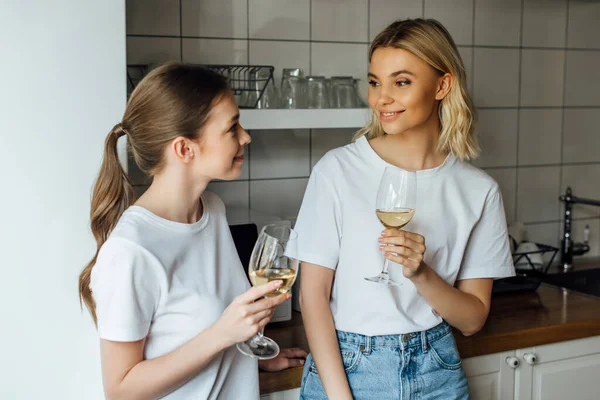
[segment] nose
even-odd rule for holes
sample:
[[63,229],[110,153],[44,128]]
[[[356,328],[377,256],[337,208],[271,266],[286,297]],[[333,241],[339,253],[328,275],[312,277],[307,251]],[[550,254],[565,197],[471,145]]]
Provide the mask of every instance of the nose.
[[387,89],[386,87],[382,85],[382,86],[377,94],[376,104],[379,106],[382,106],[391,104],[394,100],[389,94]]
[[239,139],[240,145],[244,146],[250,143],[251,141],[251,137],[246,130],[242,127],[241,128],[239,134]]

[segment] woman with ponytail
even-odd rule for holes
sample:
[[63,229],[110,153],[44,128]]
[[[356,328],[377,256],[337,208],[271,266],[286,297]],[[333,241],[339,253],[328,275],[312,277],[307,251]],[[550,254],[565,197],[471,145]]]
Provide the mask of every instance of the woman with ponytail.
[[[301,296],[304,324],[311,352],[305,364],[301,392],[302,399],[468,399],[468,385],[451,327],[467,335],[475,334],[484,324],[489,312],[493,279],[514,274],[501,195],[497,183],[485,173],[469,163],[479,152],[475,130],[475,110],[467,90],[465,69],[454,42],[445,28],[435,20],[414,19],[394,22],[381,32],[370,45],[368,102],[373,112],[371,122],[356,134],[353,143],[327,153],[313,169],[295,227],[299,235],[299,257],[302,261]],[[416,172],[416,211],[406,230],[383,229],[375,214],[378,185],[386,168]],[[370,282],[364,278],[380,273],[384,258],[390,261],[389,276],[396,286]]]
[[[91,228],[97,243],[97,253],[80,274],[79,293],[97,326],[101,342],[102,373],[106,397],[110,399],[244,399],[255,400],[259,398],[257,361],[241,354],[234,345],[255,335],[269,320],[275,307],[289,298],[289,294],[268,298],[262,297],[283,283],[278,281],[250,289],[232,240],[221,198],[204,190],[212,179],[230,180],[238,178],[242,168],[244,149],[251,139],[239,122],[239,109],[224,77],[201,67],[170,62],[155,69],[140,82],[131,95],[121,122],[110,131],[105,142],[104,159],[94,188],[91,205]],[[151,187],[136,201],[131,184],[117,157],[117,141],[125,134],[137,166],[152,178]],[[277,370],[302,364],[305,352],[299,349],[284,349],[278,358],[261,362],[262,369]]]

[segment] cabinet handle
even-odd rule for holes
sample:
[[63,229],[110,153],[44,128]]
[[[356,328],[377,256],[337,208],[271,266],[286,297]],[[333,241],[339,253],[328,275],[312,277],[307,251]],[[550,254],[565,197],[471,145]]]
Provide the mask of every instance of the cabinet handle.
[[523,358],[527,364],[532,365],[536,364],[537,358],[536,354],[532,353],[525,353],[523,356]]
[[518,358],[513,356],[507,356],[505,360],[506,363],[510,368],[515,369],[520,365],[520,362]]

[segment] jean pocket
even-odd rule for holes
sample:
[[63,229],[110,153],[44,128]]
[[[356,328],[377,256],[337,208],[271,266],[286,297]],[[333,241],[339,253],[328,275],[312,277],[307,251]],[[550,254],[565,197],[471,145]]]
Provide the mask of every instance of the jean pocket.
[[[361,351],[360,345],[353,343],[349,343],[340,341],[339,344],[340,348],[340,352],[345,372],[349,373],[356,369],[358,365],[362,352]],[[316,366],[311,356],[309,371],[313,373],[318,374]]]
[[451,370],[456,370],[461,368],[462,362],[460,355],[457,349],[456,343],[453,335],[451,332],[434,341],[429,343],[429,351],[434,360],[444,369]]

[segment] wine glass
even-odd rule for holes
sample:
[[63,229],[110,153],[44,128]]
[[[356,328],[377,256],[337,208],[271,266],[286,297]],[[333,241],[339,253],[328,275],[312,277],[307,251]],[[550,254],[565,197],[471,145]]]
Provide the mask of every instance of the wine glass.
[[[381,179],[376,200],[376,213],[377,217],[384,227],[400,229],[409,223],[414,215],[416,204],[416,172],[403,170],[399,168],[391,166],[387,166]],[[388,260],[385,259],[382,271],[377,276],[364,278],[368,281],[392,285],[399,285],[399,283],[389,278],[388,271]]]
[[[268,298],[288,292],[294,283],[299,262],[295,257],[297,249],[297,233],[288,226],[275,224],[264,225],[259,235],[251,256],[248,269],[251,282],[255,286],[264,285],[271,281],[280,280],[284,283],[276,290],[266,295]],[[247,356],[259,359],[270,359],[276,357],[280,351],[279,347],[275,341],[263,335],[264,328],[255,336],[244,342],[237,344],[237,349]]]

